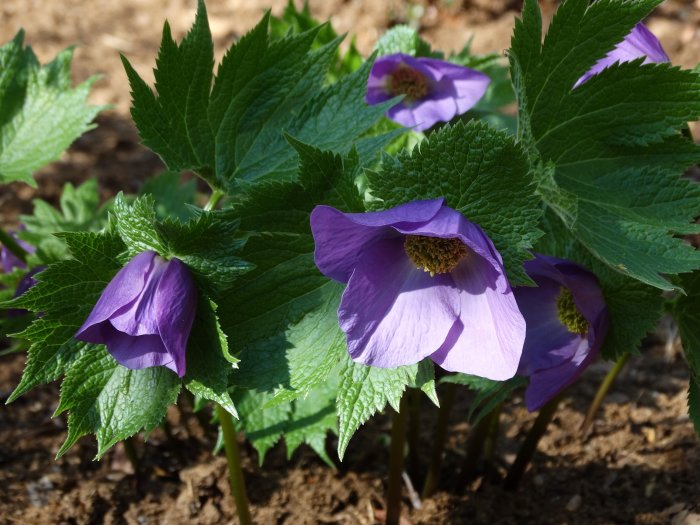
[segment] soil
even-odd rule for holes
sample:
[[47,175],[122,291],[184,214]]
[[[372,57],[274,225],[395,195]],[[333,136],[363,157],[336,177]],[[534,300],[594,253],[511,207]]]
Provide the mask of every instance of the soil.
[[[674,341],[648,341],[642,356],[631,359],[606,401],[590,435],[583,437],[578,427],[598,385],[611,365],[597,362],[568,393],[517,492],[502,489],[501,480],[533,420],[517,395],[504,407],[493,465],[466,486],[455,487],[458,469],[465,456],[469,394],[464,389],[451,416],[450,432],[439,491],[415,509],[408,488],[404,487],[404,517],[410,524],[700,524],[700,448],[686,413],[687,368]],[[212,455],[216,434],[206,417],[196,417],[186,403],[168,413],[168,432],[160,428],[135,446],[141,462],[135,474],[121,444],[97,463],[95,443],[86,437],[58,461],[53,458],[65,436],[65,418],[50,418],[58,402],[57,384],[32,391],[0,411],[0,524],[212,524],[237,523],[227,482],[225,459]],[[162,21],[168,17],[176,37],[182,37],[193,17],[195,0],[92,2],[85,0],[2,0],[0,7],[0,41],[7,41],[20,27],[43,62],[68,45],[78,44],[73,65],[76,82],[101,73],[91,100],[96,104],[112,103],[114,109],[99,116],[96,128],[77,141],[62,159],[37,173],[38,190],[16,183],[0,191],[0,224],[15,225],[20,213],[31,213],[31,199],[40,197],[56,203],[63,183],[97,178],[105,199],[119,190],[136,191],[145,179],[164,169],[156,156],[142,147],[128,115],[129,89],[117,53],[125,53],[140,73],[149,76],[157,49]],[[373,524],[384,507],[390,415],[380,415],[363,427],[352,440],[345,459],[334,471],[304,447],[288,462],[283,446],[277,445],[260,468],[256,452],[243,443],[244,465],[254,520],[261,524]],[[357,35],[358,48],[366,54],[384,29],[399,22],[416,24],[426,38],[442,49],[459,49],[474,33],[473,50],[481,52],[505,49],[520,2],[508,0],[419,1],[408,4],[399,0],[311,1],[311,9],[319,18],[331,17],[336,30]],[[648,21],[674,62],[690,68],[700,61],[700,0],[666,1]],[[279,14],[287,0],[208,0],[208,10],[219,56],[231,42],[253,26],[267,6]],[[420,487],[433,437],[436,411],[424,400],[421,414],[418,465],[409,474],[414,486]],[[0,400],[6,399],[20,378],[25,356],[16,355],[0,358]],[[542,3],[549,16],[556,2]],[[337,444],[331,438],[327,446],[331,455]]]

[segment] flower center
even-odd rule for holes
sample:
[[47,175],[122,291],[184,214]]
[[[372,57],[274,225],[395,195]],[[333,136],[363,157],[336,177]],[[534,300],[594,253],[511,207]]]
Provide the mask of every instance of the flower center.
[[405,100],[411,102],[425,97],[428,93],[428,84],[427,80],[423,74],[405,65],[402,65],[392,73],[389,84],[388,89],[393,96],[405,94]]
[[405,252],[418,269],[422,269],[431,275],[447,273],[451,271],[457,266],[461,259],[467,256],[468,251],[466,246],[457,238],[442,238],[417,235],[409,235],[405,237],[404,244]]
[[580,312],[576,306],[571,291],[567,288],[562,286],[557,301],[557,310],[558,318],[563,325],[572,333],[583,335],[587,333],[589,324],[588,322]]

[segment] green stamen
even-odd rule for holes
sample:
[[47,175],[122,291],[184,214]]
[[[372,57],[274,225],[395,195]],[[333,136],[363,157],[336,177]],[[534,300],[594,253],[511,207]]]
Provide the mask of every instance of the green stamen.
[[415,101],[424,97],[428,94],[429,88],[427,80],[424,75],[417,71],[406,66],[402,65],[391,74],[388,90],[393,95],[405,95],[405,100],[409,102]]
[[557,310],[558,318],[563,325],[572,333],[583,335],[587,333],[589,324],[588,322],[580,312],[575,303],[571,292],[567,287],[562,287],[559,295],[557,299]]
[[448,273],[453,270],[464,257],[468,255],[468,249],[458,238],[442,238],[417,235],[408,235],[404,241],[404,246],[405,252],[418,269],[422,269],[431,275]]

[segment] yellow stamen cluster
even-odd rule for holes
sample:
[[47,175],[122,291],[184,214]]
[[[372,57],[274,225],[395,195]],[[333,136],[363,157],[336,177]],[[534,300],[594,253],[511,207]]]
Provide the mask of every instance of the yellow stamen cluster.
[[392,95],[405,95],[405,100],[411,102],[423,98],[428,94],[429,88],[427,80],[422,73],[404,65],[402,65],[391,74],[388,89]]
[[560,322],[572,333],[583,335],[587,333],[589,325],[588,321],[583,316],[578,309],[574,301],[571,291],[567,287],[562,287],[559,295],[557,299],[557,312]]
[[436,274],[444,274],[453,270],[458,264],[469,253],[467,248],[458,238],[442,238],[417,235],[407,235],[404,241],[404,248],[407,255],[416,266],[433,276]]

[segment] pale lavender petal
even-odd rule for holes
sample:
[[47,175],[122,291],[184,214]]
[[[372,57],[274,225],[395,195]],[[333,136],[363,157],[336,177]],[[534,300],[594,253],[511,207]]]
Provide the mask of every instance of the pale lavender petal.
[[577,81],[574,87],[577,87],[591,78],[614,64],[628,62],[641,58],[645,58],[643,64],[669,62],[670,60],[657,38],[642,23],[638,23],[633,29],[630,34],[607,55],[601,59],[587,72]]
[[444,97],[438,98],[425,99],[420,103],[411,108],[412,117],[416,123],[414,127],[415,131],[424,131],[430,128],[439,122],[448,122],[458,114],[458,109],[455,97]]
[[197,296],[195,285],[187,267],[177,259],[173,258],[169,261],[156,290],[153,306],[158,327],[158,333],[174,362],[174,370],[181,378],[185,373],[185,359],[187,343],[196,312]]
[[430,220],[422,223],[406,224],[398,223],[392,226],[399,232],[404,234],[446,238],[458,238],[477,255],[482,257],[490,263],[493,269],[493,275],[499,291],[504,292],[510,289],[503,267],[501,257],[490,239],[480,227],[469,221],[459,212],[444,205]]
[[518,308],[510,287],[506,282],[506,290],[502,291],[497,288],[494,268],[488,260],[475,255],[462,261],[451,275],[460,292],[461,311],[460,316],[461,326],[455,327],[452,344],[443,346],[431,357],[435,362],[448,371],[460,372],[496,380],[506,380],[512,378],[516,373],[523,348],[526,330],[525,321]]
[[446,122],[467,111],[482,98],[490,82],[489,77],[480,72],[441,60],[400,54],[396,54],[378,58],[369,75],[366,101],[370,104],[376,104],[390,99],[395,93],[390,92],[392,76],[400,66],[418,72],[424,78],[427,86],[427,93],[421,98],[413,100],[403,100],[388,110],[387,117],[406,127],[421,131],[427,130],[439,122]]
[[414,112],[415,108],[408,106],[405,102],[401,102],[391,107],[387,112],[387,117],[401,125],[408,128],[414,128],[418,131],[422,131],[418,127],[419,122],[416,119]]
[[128,308],[138,297],[144,288],[153,265],[156,254],[150,250],[137,255],[125,266],[119,271],[106,287],[92,311],[77,333],[75,338],[98,344],[103,344],[104,340],[99,339],[99,332],[96,328],[98,324],[103,322],[122,309]]
[[397,235],[391,227],[402,226],[426,222],[436,215],[444,203],[444,198],[425,201],[414,201],[385,211],[368,213],[345,213],[328,206],[318,206],[312,211],[310,221],[315,244],[315,262],[320,271],[328,277],[344,283],[348,281],[363,248],[378,239]]
[[436,351],[443,343],[459,315],[460,302],[458,291],[449,275],[432,276],[415,268],[405,253],[402,238],[379,240],[366,248],[355,269],[343,295],[338,313],[341,329],[346,333],[349,353],[354,360],[369,365],[388,368],[416,363]]

